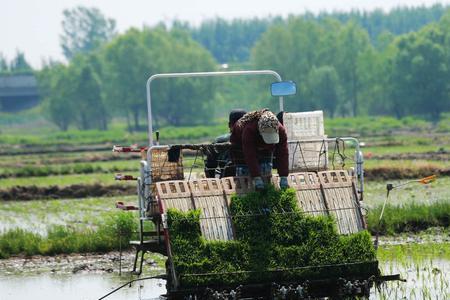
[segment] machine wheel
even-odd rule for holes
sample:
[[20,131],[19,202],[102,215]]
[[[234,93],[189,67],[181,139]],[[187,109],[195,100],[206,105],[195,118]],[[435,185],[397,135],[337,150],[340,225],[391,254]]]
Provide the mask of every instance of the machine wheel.
[[168,294],[172,289],[173,287],[172,280],[172,274],[168,258],[165,263],[166,273],[167,277],[166,284],[166,288]]

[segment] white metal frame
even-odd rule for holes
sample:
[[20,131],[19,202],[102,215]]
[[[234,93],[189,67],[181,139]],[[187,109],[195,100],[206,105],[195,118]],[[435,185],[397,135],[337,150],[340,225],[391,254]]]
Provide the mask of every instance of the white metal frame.
[[[151,92],[151,83],[155,80],[159,78],[172,78],[195,77],[207,77],[230,76],[238,76],[261,75],[269,75],[275,77],[276,80],[280,82],[282,79],[280,75],[276,72],[272,70],[254,70],[252,71],[229,71],[207,72],[178,73],[165,73],[152,75],[147,81],[146,87],[147,93],[148,124],[149,144],[149,150],[153,145],[153,128],[152,123]],[[279,103],[280,111],[283,111],[284,107],[283,96],[279,96]]]
[[[145,187],[144,192],[145,198],[151,197],[150,193],[151,175],[151,166],[152,158],[151,151],[154,149],[166,149],[168,145],[154,145],[152,120],[153,122],[152,111],[151,84],[154,80],[162,78],[181,78],[232,76],[245,76],[266,75],[273,76],[280,83],[282,80],[281,76],[276,72],[272,70],[254,70],[250,71],[228,71],[180,73],[165,73],[155,74],[148,78],[146,85],[147,99],[149,147],[148,147],[146,159],[141,161],[141,184]],[[356,162],[357,168],[356,173],[359,185],[359,191],[362,199],[364,187],[363,159],[358,140],[351,137],[339,138],[344,141],[354,142],[356,149]],[[145,213],[145,199],[140,199],[140,206],[141,218],[146,218]],[[280,111],[284,111],[284,100],[281,95],[279,98],[279,107]],[[318,140],[304,140],[299,142],[303,143],[323,141],[323,139]],[[326,138],[325,141],[331,141],[336,139]],[[300,141],[288,141],[291,143],[295,143]]]
[[[205,72],[168,73],[155,74],[148,78],[146,85],[148,118],[148,132],[149,144],[147,152],[146,160],[141,161],[141,183],[144,187],[144,191],[145,199],[150,198],[151,171],[152,173],[151,166],[152,159],[151,150],[159,148],[167,148],[167,146],[154,145],[153,136],[153,127],[152,123],[153,119],[152,112],[151,84],[154,80],[162,78],[181,78],[208,77],[231,76],[247,76],[266,75],[273,76],[280,83],[282,80],[281,76],[276,72],[272,70],[254,70],[250,71],[227,71]],[[140,215],[142,219],[146,219],[145,212],[145,200],[141,198],[140,202]],[[284,101],[282,95],[279,98],[279,107],[280,111],[284,111]]]

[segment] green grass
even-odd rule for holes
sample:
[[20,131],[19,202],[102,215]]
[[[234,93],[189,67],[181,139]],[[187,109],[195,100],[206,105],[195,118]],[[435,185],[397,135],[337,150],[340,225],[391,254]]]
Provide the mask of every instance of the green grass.
[[[0,134],[0,145],[14,145],[43,146],[66,145],[99,144],[106,143],[119,144],[123,144],[127,145],[136,143],[146,145],[148,142],[147,132],[137,132],[131,133],[121,126],[117,126],[105,131],[95,130],[86,130],[84,131],[72,129],[65,132],[57,131],[45,132],[41,134],[29,134],[25,133],[19,134]],[[178,127],[167,127],[159,129],[161,140],[167,142],[177,140],[200,140],[202,139],[209,140],[228,131],[225,123],[216,125],[206,126]]]
[[[362,149],[365,154],[371,153],[375,155],[395,154],[408,153],[417,153],[434,152],[440,150],[444,146],[430,145],[397,145],[393,146],[385,146],[365,147]],[[443,148],[449,150],[450,148],[448,144]]]
[[112,146],[110,150],[94,150],[86,152],[68,152],[64,151],[56,152],[51,152],[35,154],[26,154],[4,155],[0,156],[0,165],[15,164],[23,164],[46,163],[58,163],[58,161],[69,162],[76,162],[85,159],[93,159],[96,157],[111,157],[117,155],[112,152]]
[[450,272],[448,272],[450,265],[450,243],[435,243],[392,245],[381,246],[377,252],[377,256],[380,262],[380,268],[383,275],[398,274],[406,282],[388,282],[374,289],[374,299],[447,299],[450,294]]
[[408,259],[412,259],[415,261],[420,261],[425,259],[434,258],[439,258],[443,259],[450,260],[450,243],[428,243],[424,244],[408,243],[410,244],[392,245],[383,245],[378,248],[377,252],[377,256],[379,260],[384,261],[393,260],[397,260],[402,261]]
[[[63,132],[57,130],[39,117],[40,113],[33,111],[21,117],[5,114],[0,115],[5,125],[9,124],[0,134],[0,144],[4,147],[10,145],[36,146],[73,145],[110,143],[115,144],[131,144],[138,143],[143,145],[147,144],[148,137],[146,132],[137,132],[131,133],[126,130],[126,126],[122,121],[116,120],[111,124],[110,129],[105,131],[93,130],[84,131],[73,129]],[[442,120],[437,125],[419,118],[409,117],[400,120],[390,117],[366,117],[325,119],[325,128],[328,136],[339,136],[356,135],[365,138],[369,137],[392,136],[392,132],[412,132],[416,135],[423,135],[432,133],[448,133],[450,129],[450,115],[444,115]],[[208,141],[228,131],[226,122],[222,121],[214,125],[174,127],[167,127],[159,128],[162,142],[187,141]],[[35,124],[28,129],[24,120],[28,118],[33,121],[40,120],[43,124],[39,125]],[[429,146],[419,150],[428,151],[435,149]],[[420,141],[416,139],[416,144],[425,143],[426,139]],[[399,138],[392,137],[392,141],[399,141]],[[408,139],[414,139],[413,135]],[[374,151],[379,150],[374,147]]]
[[11,177],[25,177],[42,176],[57,175],[80,174],[103,173],[108,173],[113,174],[117,172],[129,171],[134,172],[139,169],[139,162],[137,158],[136,160],[124,160],[120,161],[116,160],[114,161],[73,163],[61,164],[31,164],[14,168],[10,167],[6,167],[0,168],[0,178]]
[[54,226],[50,228],[45,236],[21,229],[12,229],[5,232],[0,235],[0,258],[7,258],[13,255],[25,254],[26,255],[51,255],[67,253],[104,252],[119,249],[121,244],[123,248],[127,248],[133,233],[136,229],[136,224],[134,215],[130,213],[122,212],[111,215],[96,229],[87,228],[83,230],[70,228],[65,226]]
[[[423,185],[418,183],[412,183],[410,184],[391,191],[388,203],[397,206],[401,206],[409,204],[413,202],[420,204],[429,205],[438,202],[447,202],[450,198],[450,177],[438,177],[436,181],[427,185]],[[407,182],[407,180],[391,180],[387,181],[366,181],[365,184],[364,199],[363,204],[370,208],[374,208],[382,205],[386,198],[386,187],[387,183],[391,183],[395,185],[401,184]]]
[[367,218],[368,228],[371,233],[374,234],[378,232],[382,235],[392,235],[407,232],[417,232],[425,230],[431,227],[449,227],[450,223],[450,201],[445,202],[438,202],[427,205],[415,203],[407,204],[402,206],[386,205],[381,222],[379,224],[379,217],[381,213],[382,207],[378,207],[370,210]]
[[325,131],[330,136],[342,136],[356,134],[360,136],[373,136],[388,135],[396,131],[401,131],[428,132],[432,131],[439,132],[448,132],[450,129],[450,115],[444,115],[439,123],[435,125],[428,121],[414,117],[406,117],[400,120],[392,117],[375,116],[371,117],[371,116],[348,118],[341,118],[325,119]]
[[136,196],[127,196],[125,197],[108,197],[59,200],[9,201],[4,201],[0,202],[0,218],[2,222],[0,225],[0,231],[12,228],[19,228],[39,233],[46,233],[48,226],[60,225],[69,226],[72,228],[78,228],[97,227],[113,212],[119,211],[115,207],[115,203],[119,201],[137,205]]
[[364,162],[364,169],[383,168],[409,169],[433,168],[435,169],[450,168],[450,161],[426,160],[406,160],[402,159],[396,160],[382,160],[366,159]]
[[[91,174],[83,174],[61,175],[54,176],[36,177],[14,178],[10,178],[0,179],[0,185],[1,189],[9,188],[15,186],[29,186],[34,185],[42,187],[43,186],[50,186],[54,185],[61,186],[66,186],[74,184],[93,184],[97,183],[107,185],[118,183],[114,179],[114,174],[96,173]],[[129,182],[123,182],[123,184],[132,184]]]

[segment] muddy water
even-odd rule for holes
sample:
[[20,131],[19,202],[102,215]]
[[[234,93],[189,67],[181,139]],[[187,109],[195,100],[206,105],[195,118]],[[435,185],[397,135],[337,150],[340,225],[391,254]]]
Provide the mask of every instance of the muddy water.
[[[26,299],[47,300],[57,300],[61,299],[68,300],[83,300],[98,299],[122,284],[126,282],[129,278],[120,277],[116,274],[84,274],[62,275],[41,274],[24,276],[18,275],[14,275],[6,277],[0,277],[0,300],[22,300]],[[154,279],[135,283],[130,287],[128,286],[122,289],[108,297],[106,299],[126,300],[131,299],[151,299],[158,298],[161,294],[165,293],[165,280]]]
[[[65,267],[52,272],[44,272],[38,275],[37,272],[0,274],[0,300],[17,300],[28,299],[57,300],[61,299],[70,300],[98,299],[122,284],[133,278],[128,275],[119,276],[116,272],[110,273],[101,269],[86,269],[76,273],[64,271]],[[390,282],[385,284],[378,290],[373,287],[370,299],[450,299],[450,260],[430,258],[419,262],[409,259],[384,261],[380,264],[383,274],[394,274],[399,273],[407,282]],[[129,300],[154,299],[165,293],[165,280],[153,279],[134,283],[131,287],[127,286],[105,299]],[[161,273],[163,270],[154,267],[152,274]]]
[[407,282],[388,282],[384,284],[378,289],[373,288],[370,299],[409,299],[413,300],[417,299],[444,300],[450,299],[450,260],[440,259],[431,259],[419,262],[415,262],[410,259],[404,260],[400,262],[395,260],[383,262],[380,266],[383,274],[399,274]]
[[[123,252],[122,257],[122,276],[119,276],[120,258],[119,252],[111,252],[107,254],[79,254],[51,256],[16,257],[0,261],[0,300],[12,300],[33,299],[52,300],[63,299],[67,300],[76,299],[97,299],[123,284],[137,278],[129,273],[132,265],[134,256],[134,252]],[[157,297],[165,292],[165,281],[154,279],[133,283],[131,287],[124,288],[106,299],[148,299]],[[162,266],[165,257],[155,255],[145,259],[146,276],[152,276],[164,273]]]

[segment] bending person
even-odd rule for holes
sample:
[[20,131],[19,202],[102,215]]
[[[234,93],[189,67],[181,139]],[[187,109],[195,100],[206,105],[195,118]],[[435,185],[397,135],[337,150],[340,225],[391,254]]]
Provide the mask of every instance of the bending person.
[[288,147],[286,130],[274,114],[267,109],[246,113],[233,127],[230,139],[232,146],[231,154],[233,161],[236,166],[236,176],[251,176],[257,190],[263,189],[265,184],[262,177],[268,177],[272,175],[273,157],[275,155],[277,162],[277,168],[280,179],[280,188],[288,188],[288,182],[287,177],[289,172],[288,165]]
[[[224,149],[218,150],[214,149],[207,153],[205,163],[205,174],[207,178],[211,178],[220,177],[218,178],[234,176],[236,171],[231,161],[230,154],[228,149]],[[242,109],[233,109],[229,114],[229,119],[228,126],[230,132],[235,124],[240,118],[246,114],[246,111]],[[216,138],[213,143],[224,143],[230,141],[230,134],[231,133],[227,133]]]

